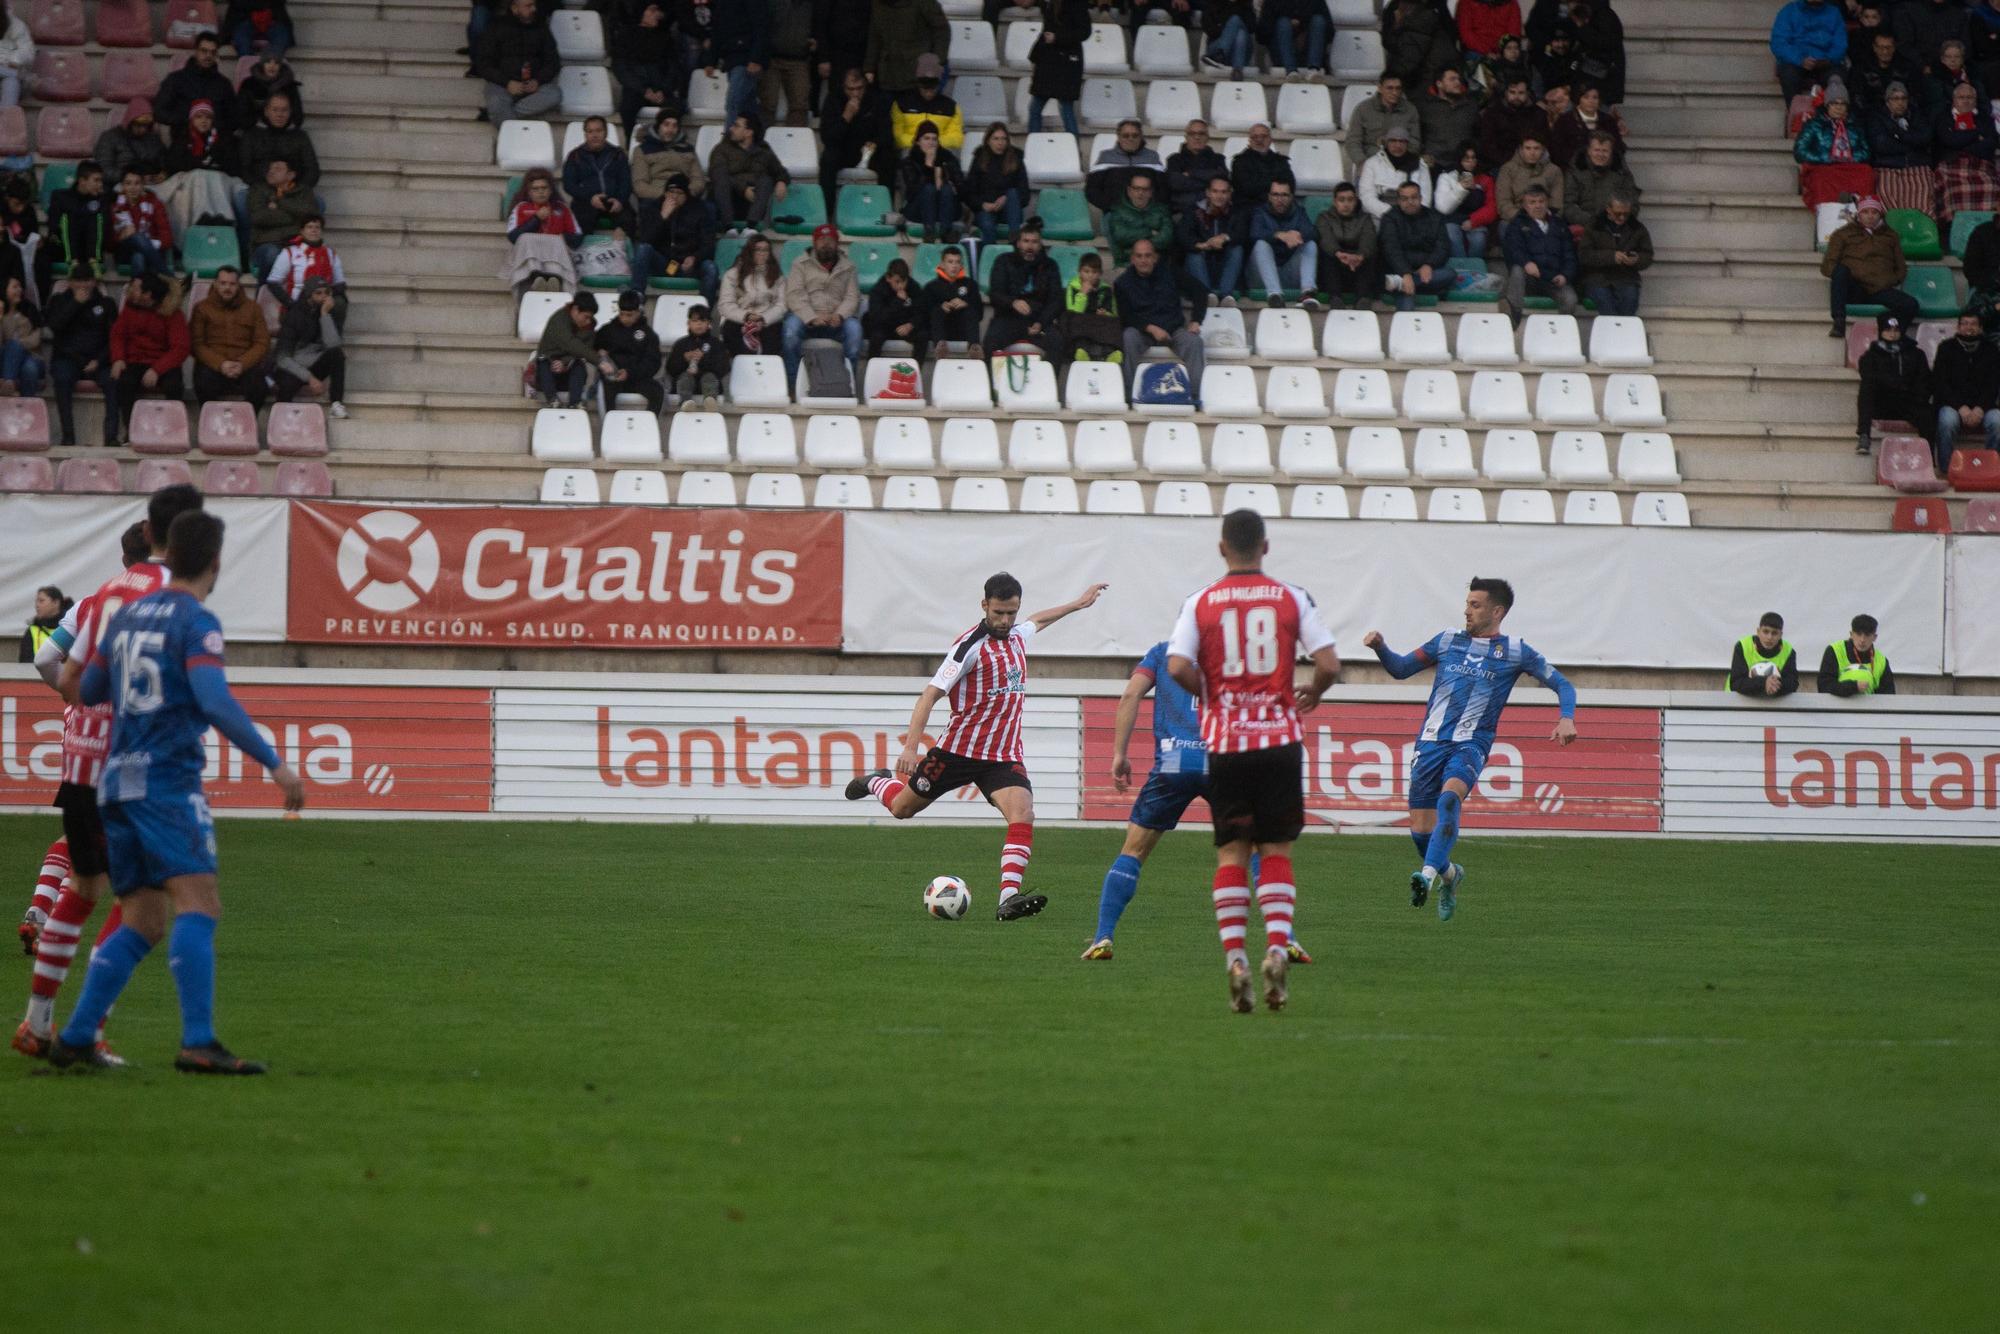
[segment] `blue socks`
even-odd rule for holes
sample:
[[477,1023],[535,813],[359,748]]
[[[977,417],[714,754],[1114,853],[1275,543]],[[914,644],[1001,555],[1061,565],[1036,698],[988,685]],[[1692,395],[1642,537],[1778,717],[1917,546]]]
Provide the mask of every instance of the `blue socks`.
[[1409,831],[1410,837],[1421,859],[1427,855],[1432,835],[1427,832],[1420,832],[1413,829]]
[[1142,864],[1138,858],[1122,853],[1114,862],[1105,875],[1100,898],[1100,913],[1095,939],[1102,940],[1112,937],[1120,917],[1136,893]]
[[1424,860],[1425,865],[1442,874],[1450,865],[1450,854],[1457,837],[1462,799],[1459,795],[1447,790],[1440,797],[1437,804],[1437,820],[1435,829],[1428,842]]
[[95,1044],[97,1031],[124,989],[136,968],[153,947],[140,933],[130,926],[123,926],[96,950],[90,963],[84,990],[60,1036],[65,1045],[74,1048],[90,1048]]
[[176,984],[183,1021],[182,1046],[199,1047],[214,1043],[213,1015],[215,980],[214,936],[217,928],[216,918],[202,913],[182,912],[176,916],[169,941],[169,967]]

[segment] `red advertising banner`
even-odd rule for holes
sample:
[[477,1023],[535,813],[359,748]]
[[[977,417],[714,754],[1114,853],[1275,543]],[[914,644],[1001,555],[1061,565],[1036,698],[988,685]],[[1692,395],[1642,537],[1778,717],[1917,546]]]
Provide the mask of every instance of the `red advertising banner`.
[[[1464,826],[1490,829],[1655,832],[1662,828],[1661,725],[1659,709],[1581,708],[1577,712],[1578,743],[1565,749],[1549,739],[1559,712],[1554,706],[1516,706],[1506,710],[1480,784],[1464,808]],[[1305,716],[1306,792],[1308,816],[1328,823],[1397,824],[1406,816],[1409,766],[1425,711],[1421,703],[1327,703]],[[1116,793],[1110,778],[1116,699],[1083,699],[1083,818],[1121,820],[1128,815],[1135,792]],[[1129,750],[1136,784],[1143,780],[1153,754],[1149,703],[1143,710]],[[1206,805],[1196,802],[1185,819],[1207,822]]]
[[299,502],[292,508],[287,636],[304,642],[426,645],[783,648],[840,646],[844,528],[841,514],[635,508],[421,507]]
[[[383,812],[453,812],[489,810],[493,783],[491,690],[299,685],[236,685],[234,692],[275,748],[304,778],[309,808]],[[0,682],[0,806],[43,806],[51,800],[60,777],[61,703],[40,683]],[[279,808],[282,796],[255,763],[211,730],[204,784],[210,803],[218,809]]]

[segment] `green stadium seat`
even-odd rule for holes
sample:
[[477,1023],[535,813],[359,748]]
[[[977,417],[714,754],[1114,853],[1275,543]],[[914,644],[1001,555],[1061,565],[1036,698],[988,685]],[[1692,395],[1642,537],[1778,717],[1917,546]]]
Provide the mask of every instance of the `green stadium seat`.
[[231,226],[196,226],[189,227],[182,241],[181,249],[186,270],[195,277],[212,278],[223,266],[240,267],[242,263],[235,231]]
[[520,189],[523,178],[522,174],[517,173],[509,177],[500,195],[499,216],[504,221],[508,219],[514,198]]
[[778,260],[781,270],[788,274],[796,261],[811,252],[810,240],[799,239],[786,242],[778,251]]
[[44,166],[40,190],[40,206],[45,217],[57,190],[71,187],[74,183],[77,166],[75,162],[50,162]]
[[1910,266],[1901,289],[1917,299],[1921,316],[1928,318],[1955,318],[1962,309],[1952,269],[1937,265]]
[[886,273],[889,263],[899,257],[900,247],[893,241],[874,240],[853,243],[847,247],[847,255],[856,265],[860,290],[865,296]]
[[1887,212],[1888,225],[1901,239],[1905,256],[1909,260],[1930,260],[1942,258],[1943,250],[1935,222],[1926,214],[1917,210],[1893,209]]
[[773,202],[771,209],[771,227],[776,234],[791,236],[810,236],[813,230],[827,221],[823,192],[818,184],[802,184],[793,182],[784,200]]
[[843,236],[862,237],[892,237],[896,230],[886,219],[893,210],[891,195],[886,187],[879,185],[849,185],[840,189],[836,211],[836,223]]
[[726,272],[736,261],[748,238],[741,236],[726,236],[718,239],[716,245],[715,260],[719,273]]
[[1080,189],[1044,188],[1039,193],[1036,211],[1043,220],[1045,238],[1050,240],[1089,241],[1095,237],[1096,231],[1084,193]]
[[[942,259],[945,242],[919,244],[915,250],[911,265],[911,270],[914,281],[919,286],[930,281]],[[996,251],[1000,247],[990,247]]]
[[1954,215],[1949,241],[1950,254],[1963,257],[1972,231],[1994,217],[1994,213],[1982,211],[1962,211]]
[[1299,202],[1304,209],[1309,220],[1316,223],[1319,217],[1332,206],[1332,196],[1304,195],[1299,197]]
[[[1473,273],[1483,275],[1490,273],[1490,267],[1484,258],[1450,258],[1447,266],[1455,272]],[[1471,292],[1461,290],[1453,292],[1451,299],[1455,302],[1466,304],[1496,304],[1499,299],[1499,291]]]

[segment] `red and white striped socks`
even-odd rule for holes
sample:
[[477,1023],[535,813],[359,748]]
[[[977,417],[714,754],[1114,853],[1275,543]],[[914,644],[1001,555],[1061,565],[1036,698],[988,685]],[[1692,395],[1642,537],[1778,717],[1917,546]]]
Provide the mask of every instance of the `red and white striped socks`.
[[71,871],[66,839],[58,839],[48,850],[29,905],[29,917],[38,926],[46,922]]
[[1257,904],[1265,926],[1268,948],[1286,948],[1291,942],[1296,899],[1292,867],[1289,857],[1266,855],[1260,860],[1257,893]]
[[1231,963],[1246,960],[1245,943],[1250,897],[1247,868],[1224,865],[1217,868],[1213,882],[1213,900],[1218,929],[1227,960]]
[[1009,823],[1001,855],[1001,873],[999,899],[1003,902],[1021,892],[1024,875],[1032,853],[1033,826],[1026,823]]
[[880,801],[882,805],[893,813],[893,802],[906,789],[907,784],[897,777],[885,774],[871,777],[867,780],[868,791]]
[[[40,936],[31,983],[31,994],[26,1015],[31,1031],[45,1037],[52,1029],[54,1000],[65,981],[78,948],[83,928],[96,904],[66,887],[57,900]],[[122,909],[115,903],[97,937],[96,945],[100,945],[122,925]]]

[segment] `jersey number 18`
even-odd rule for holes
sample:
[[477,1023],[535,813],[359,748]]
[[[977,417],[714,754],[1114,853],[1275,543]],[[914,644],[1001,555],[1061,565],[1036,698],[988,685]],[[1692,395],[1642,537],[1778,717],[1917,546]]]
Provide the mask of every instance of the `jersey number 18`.
[[1279,665],[1278,618],[1275,608],[1260,606],[1244,611],[1238,608],[1226,608],[1218,615],[1224,650],[1223,675],[1228,678],[1245,676],[1265,677],[1276,671]]

